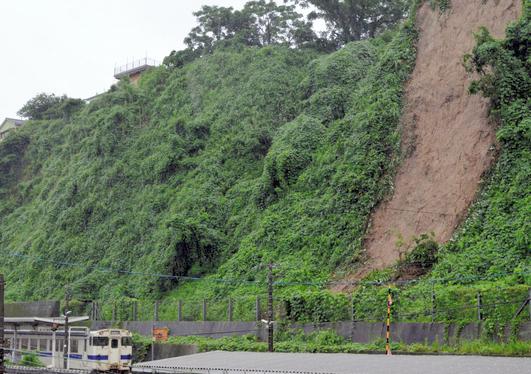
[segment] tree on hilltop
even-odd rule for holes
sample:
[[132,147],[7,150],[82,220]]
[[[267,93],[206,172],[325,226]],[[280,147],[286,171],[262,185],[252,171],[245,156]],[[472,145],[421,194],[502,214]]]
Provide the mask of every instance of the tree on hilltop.
[[17,113],[19,116],[30,119],[35,120],[63,119],[67,120],[76,112],[84,106],[85,102],[80,99],[69,98],[65,95],[61,96],[57,96],[53,94],[40,93],[26,103]]
[[343,45],[349,42],[373,37],[378,33],[392,27],[405,17],[409,4],[409,0],[285,0],[285,2],[290,2],[296,5],[300,5],[304,8],[314,8],[308,15],[309,20],[321,19],[325,21],[327,28],[328,37],[339,45]]
[[242,10],[235,10],[231,7],[205,6],[195,13],[198,23],[185,39],[186,45],[193,50],[200,50],[207,53],[211,52],[214,46],[221,42],[230,40],[251,46],[264,46],[272,44],[283,44],[300,47],[306,43],[314,41],[316,36],[312,29],[312,22],[304,19],[303,15],[295,11],[295,5],[278,5],[273,1],[258,0],[247,2]]

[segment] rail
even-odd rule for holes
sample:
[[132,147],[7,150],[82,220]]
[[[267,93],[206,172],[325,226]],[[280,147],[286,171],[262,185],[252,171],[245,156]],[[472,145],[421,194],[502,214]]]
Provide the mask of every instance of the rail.
[[60,369],[58,368],[34,367],[15,365],[6,365],[6,373],[9,374],[56,374],[54,373],[61,374],[85,374],[89,373],[89,370]]
[[137,70],[141,70],[148,67],[154,67],[160,65],[158,61],[146,57],[141,59],[140,59],[129,62],[124,65],[118,66],[114,68],[114,76],[120,76],[126,73]]

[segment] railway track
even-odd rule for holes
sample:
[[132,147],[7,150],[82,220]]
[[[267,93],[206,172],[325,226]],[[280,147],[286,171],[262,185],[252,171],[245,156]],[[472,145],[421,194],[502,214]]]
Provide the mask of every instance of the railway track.
[[61,374],[87,374],[91,372],[88,370],[61,369],[57,368],[35,367],[12,365],[7,365],[5,369],[7,374],[56,374],[54,373]]

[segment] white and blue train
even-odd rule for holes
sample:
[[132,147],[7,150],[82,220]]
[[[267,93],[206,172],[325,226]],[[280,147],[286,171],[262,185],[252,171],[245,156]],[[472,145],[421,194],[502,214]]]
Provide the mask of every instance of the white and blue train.
[[[129,331],[122,329],[104,329],[92,331],[85,327],[70,327],[67,361],[67,368],[106,372],[123,372],[130,371],[132,363],[132,336]],[[63,368],[64,362],[64,354],[65,336],[64,329],[55,329],[51,326],[43,326],[38,323],[20,323],[23,318],[18,318],[19,323],[12,326],[7,322],[7,327],[5,331],[6,345],[5,350],[6,356],[14,362],[19,362],[24,354],[35,353],[45,365],[51,368]]]

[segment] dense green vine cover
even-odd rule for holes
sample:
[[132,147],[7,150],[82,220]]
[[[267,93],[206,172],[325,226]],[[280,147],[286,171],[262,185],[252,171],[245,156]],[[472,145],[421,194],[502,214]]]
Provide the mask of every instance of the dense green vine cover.
[[123,81],[79,111],[71,120],[31,121],[0,147],[3,157],[2,168],[19,171],[7,174],[2,180],[0,246],[9,283],[8,296],[14,299],[33,299],[62,295],[64,284],[70,284],[77,298],[147,297],[176,288],[178,283],[170,279],[125,275],[121,271],[198,276],[214,273],[217,278],[261,280],[265,271],[252,270],[272,259],[284,268],[285,280],[326,280],[338,266],[356,260],[369,212],[386,191],[391,181],[399,144],[398,122],[400,117],[403,84],[413,66],[415,32],[409,23],[398,32],[368,41],[352,43],[332,54],[318,56],[315,52],[278,46],[220,49],[181,68],[157,68],[144,76],[138,88]]

